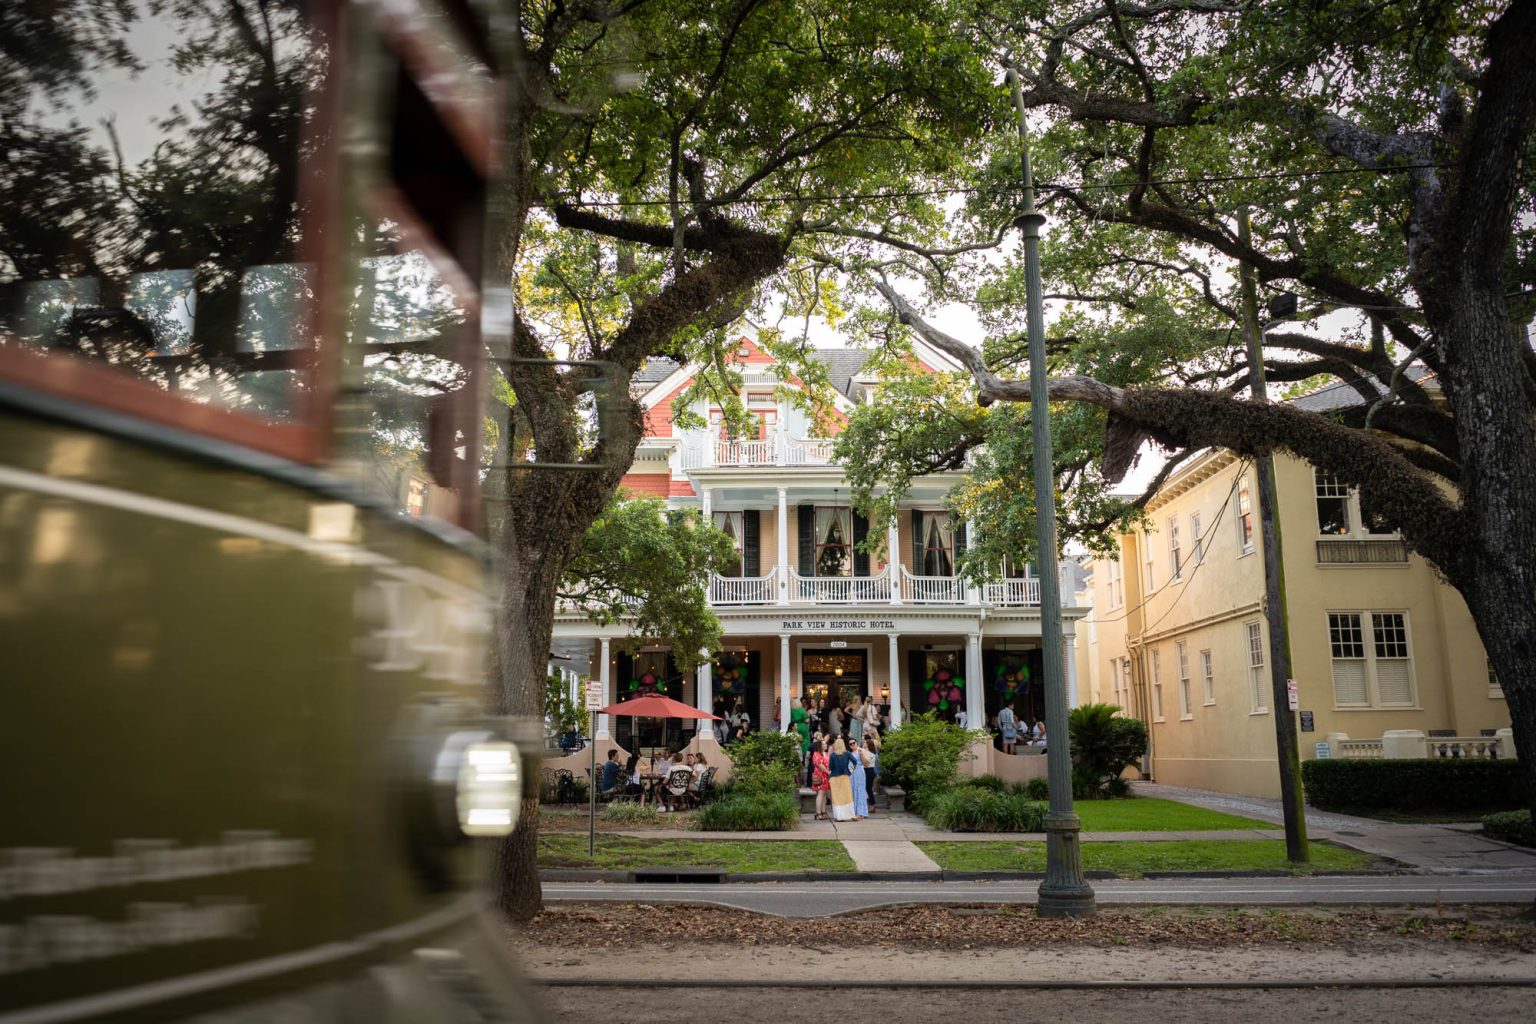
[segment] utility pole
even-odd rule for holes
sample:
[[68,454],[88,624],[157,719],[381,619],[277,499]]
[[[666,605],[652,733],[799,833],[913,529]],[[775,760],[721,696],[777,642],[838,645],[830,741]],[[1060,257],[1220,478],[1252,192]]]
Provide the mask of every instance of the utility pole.
[[1031,423],[1037,526],[1037,560],[1041,607],[1040,611],[1046,711],[1049,805],[1045,823],[1047,842],[1047,872],[1038,890],[1037,914],[1042,917],[1086,917],[1096,912],[1095,894],[1081,870],[1081,822],[1073,809],[1055,516],[1055,483],[1052,454],[1038,233],[1046,218],[1037,212],[1028,148],[1026,119],[1019,75],[1011,68],[1007,73],[1018,113],[1024,210],[1016,222],[1022,230],[1026,270],[1027,326],[1030,365]]
[[[1271,702],[1276,734],[1276,748],[1288,860],[1296,864],[1309,861],[1295,716],[1290,704],[1291,662],[1280,530],[1276,515],[1276,494],[1272,454],[1255,459],[1265,585],[1265,616],[1268,627],[1272,690]],[[1247,261],[1240,262],[1241,313],[1249,366],[1249,382],[1252,401],[1267,402],[1255,270]],[[1251,246],[1251,226],[1246,206],[1238,212],[1239,240],[1244,247]]]

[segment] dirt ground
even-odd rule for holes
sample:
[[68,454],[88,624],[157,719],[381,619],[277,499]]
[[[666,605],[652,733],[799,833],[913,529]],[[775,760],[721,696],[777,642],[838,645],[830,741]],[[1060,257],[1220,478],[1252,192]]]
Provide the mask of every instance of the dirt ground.
[[[612,988],[551,987],[544,992],[551,1020],[573,1022],[651,1020],[782,1022],[816,1018],[846,1010],[863,1020],[999,1022],[1080,1019],[1102,1024],[1181,1024],[1237,1016],[1243,1021],[1440,1021],[1472,1014],[1485,1021],[1528,1020],[1536,974],[1536,925],[1510,908],[1238,910],[1119,908],[1084,921],[1041,920],[1029,908],[971,907],[890,908],[820,920],[777,918],[720,908],[638,904],[564,905],[546,912],[512,939],[526,973],[542,980],[622,979],[633,984]],[[881,989],[880,983],[962,982],[1288,984],[1299,980],[1337,984],[1338,988],[1278,989],[1271,988],[1087,991],[1053,988],[1015,990]],[[669,980],[779,979],[834,983],[829,987],[803,990],[647,988]],[[1472,987],[1431,987],[1456,982],[1493,982]],[[867,984],[856,989],[839,983],[856,979]]]

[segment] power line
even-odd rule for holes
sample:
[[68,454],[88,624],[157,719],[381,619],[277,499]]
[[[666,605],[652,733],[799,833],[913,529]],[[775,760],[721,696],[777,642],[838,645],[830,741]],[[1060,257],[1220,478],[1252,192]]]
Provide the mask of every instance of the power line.
[[[1134,181],[1074,184],[1037,183],[1036,190],[1067,191],[1102,191],[1164,185],[1197,185],[1269,180],[1293,180],[1361,174],[1399,173],[1427,169],[1446,169],[1447,165],[1423,163],[1381,168],[1320,168],[1297,171],[1138,180]],[[761,196],[730,199],[708,199],[696,204],[709,207],[754,206],[795,202],[844,202],[960,195],[1019,195],[1018,188],[994,186],[951,186],[940,188],[879,191],[875,192]],[[561,204],[591,209],[669,207],[671,199],[649,200],[568,200],[557,203],[537,202],[532,206],[547,209]]]

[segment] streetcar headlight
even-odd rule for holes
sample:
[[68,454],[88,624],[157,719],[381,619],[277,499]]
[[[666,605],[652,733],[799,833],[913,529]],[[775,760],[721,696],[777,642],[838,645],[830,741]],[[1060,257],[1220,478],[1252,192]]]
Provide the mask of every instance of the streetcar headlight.
[[509,741],[477,741],[464,747],[457,778],[456,805],[459,828],[467,836],[505,836],[516,827],[522,793],[520,759],[517,747]]

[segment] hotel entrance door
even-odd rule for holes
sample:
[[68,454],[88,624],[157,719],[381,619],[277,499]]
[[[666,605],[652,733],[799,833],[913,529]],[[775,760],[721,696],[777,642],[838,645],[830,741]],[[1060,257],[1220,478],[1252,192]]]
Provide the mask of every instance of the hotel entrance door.
[[865,699],[868,695],[868,677],[865,651],[811,649],[802,651],[802,679],[804,698],[808,708],[816,706],[817,701],[826,700],[830,706],[843,706],[856,695]]

